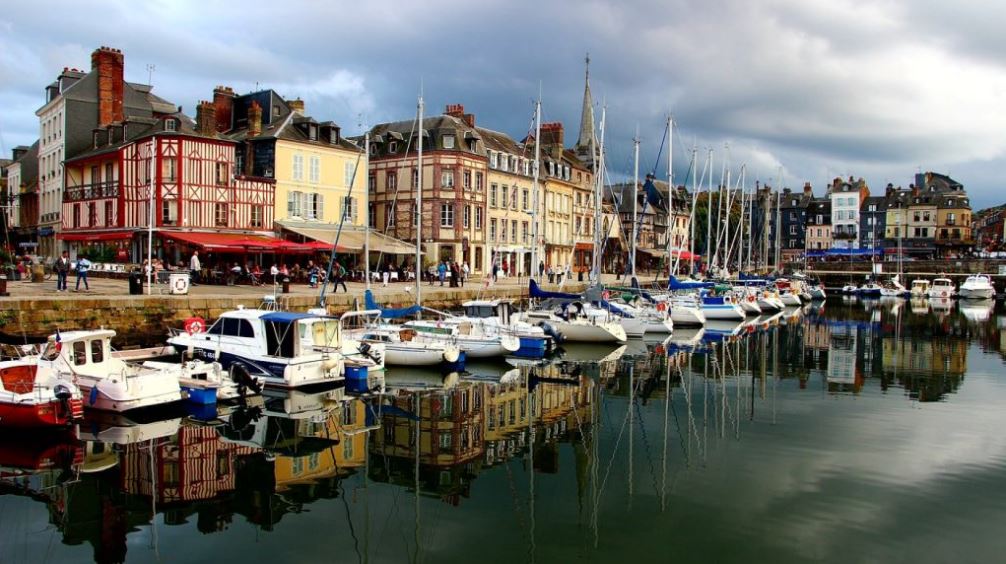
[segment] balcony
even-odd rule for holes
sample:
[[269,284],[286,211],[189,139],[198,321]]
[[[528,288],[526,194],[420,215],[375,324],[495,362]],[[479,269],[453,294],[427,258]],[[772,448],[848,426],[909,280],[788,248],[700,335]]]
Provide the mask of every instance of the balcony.
[[855,231],[835,230],[832,233],[832,239],[847,239],[849,240],[856,239],[857,235]]
[[102,182],[69,187],[66,188],[63,199],[68,202],[89,200],[105,198],[114,198],[118,196],[118,183],[114,181]]

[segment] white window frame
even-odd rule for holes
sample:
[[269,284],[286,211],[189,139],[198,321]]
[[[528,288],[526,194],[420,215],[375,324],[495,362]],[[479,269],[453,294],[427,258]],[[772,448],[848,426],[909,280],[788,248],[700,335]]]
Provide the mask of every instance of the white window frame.
[[320,159],[317,155],[312,155],[309,159],[309,181],[312,183],[316,183],[320,182]]
[[454,203],[441,203],[440,220],[440,226],[443,228],[454,228]]
[[303,155],[299,154],[294,154],[292,157],[292,179],[296,181],[303,181],[304,169]]

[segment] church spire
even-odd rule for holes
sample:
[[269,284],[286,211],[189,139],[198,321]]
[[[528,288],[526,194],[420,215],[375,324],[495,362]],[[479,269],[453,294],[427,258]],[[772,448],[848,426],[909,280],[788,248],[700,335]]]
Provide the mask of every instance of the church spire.
[[590,58],[588,53],[585,58],[585,88],[584,93],[580,128],[575,150],[579,158],[592,168],[593,168],[597,161],[597,154],[599,149],[595,144],[593,140],[594,136],[594,122],[593,105],[589,81],[589,70]]

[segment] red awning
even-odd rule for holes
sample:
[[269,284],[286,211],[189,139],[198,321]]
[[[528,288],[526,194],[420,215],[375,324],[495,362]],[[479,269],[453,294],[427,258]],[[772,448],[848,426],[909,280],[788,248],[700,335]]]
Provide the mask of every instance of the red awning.
[[256,235],[225,233],[189,232],[158,232],[162,237],[195,245],[207,250],[238,252],[272,252],[281,251],[284,241],[273,237]]
[[87,233],[68,233],[62,232],[58,234],[58,239],[71,242],[88,242],[111,241],[128,240],[132,238],[133,231],[117,231],[119,232]]
[[589,251],[593,250],[593,244],[586,242],[577,242],[575,245],[575,249],[578,250]]
[[698,260],[702,258],[695,254],[688,251],[684,251],[672,250],[671,252],[671,256],[678,256],[682,259],[687,260]]

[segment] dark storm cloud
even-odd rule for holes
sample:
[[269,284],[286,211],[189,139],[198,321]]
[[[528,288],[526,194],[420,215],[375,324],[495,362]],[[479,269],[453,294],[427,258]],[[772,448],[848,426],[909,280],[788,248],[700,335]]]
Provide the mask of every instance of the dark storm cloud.
[[569,144],[577,137],[583,81],[583,55],[592,52],[591,81],[596,102],[607,101],[609,153],[613,176],[631,174],[632,135],[639,126],[645,170],[653,166],[668,111],[673,113],[682,136],[675,146],[676,177],[685,177],[687,147],[714,148],[716,162],[747,163],[749,178],[768,179],[782,170],[788,184],[824,183],[834,174],[863,176],[873,185],[908,183],[917,167],[954,172],[981,204],[995,197],[987,174],[968,175],[975,163],[1001,163],[1006,147],[1002,111],[1006,74],[1001,62],[1006,44],[994,23],[1005,8],[989,5],[952,6],[931,2],[928,9],[909,2],[799,1],[795,0],[684,2],[490,2],[320,3],[107,2],[84,7],[76,3],[14,4],[0,16],[0,76],[4,77],[0,126],[5,148],[34,140],[42,89],[63,66],[89,67],[89,51],[105,43],[125,50],[128,80],[146,82],[148,62],[156,65],[153,81],[158,93],[191,111],[198,100],[208,98],[216,84],[228,84],[241,91],[265,86],[306,100],[309,112],[356,132],[358,124],[409,118],[415,111],[415,98],[422,80],[429,112],[440,112],[446,103],[463,103],[484,126],[523,136],[541,82],[546,120],[564,121]]

